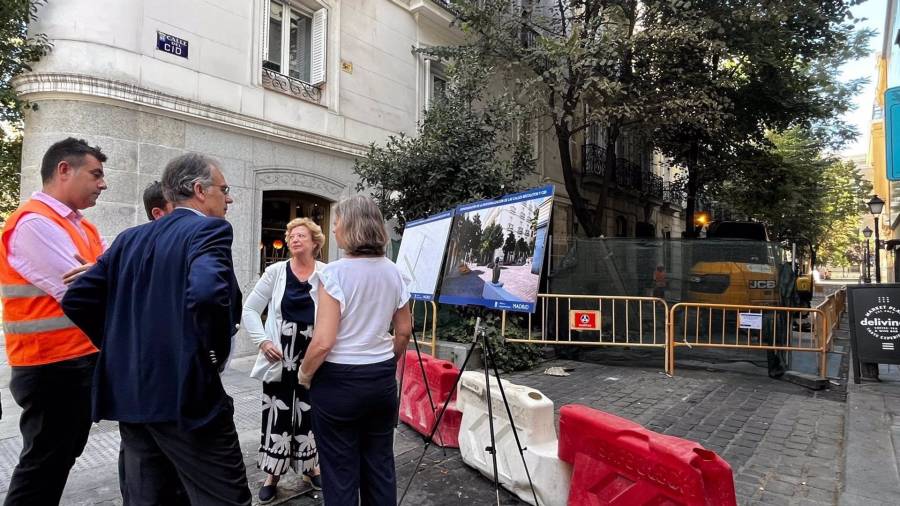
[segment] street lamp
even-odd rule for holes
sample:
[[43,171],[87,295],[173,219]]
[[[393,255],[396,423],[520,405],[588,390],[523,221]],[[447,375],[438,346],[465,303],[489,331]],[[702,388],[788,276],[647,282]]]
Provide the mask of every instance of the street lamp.
[[861,231],[866,240],[865,241],[866,248],[865,251],[865,261],[864,280],[866,284],[871,283],[870,260],[869,243],[869,239],[872,234],[872,230],[867,226]]
[[875,275],[876,283],[881,283],[880,264],[880,250],[879,227],[879,215],[881,214],[885,202],[876,195],[867,204],[870,211],[874,218],[874,224],[875,242],[874,246],[875,252]]

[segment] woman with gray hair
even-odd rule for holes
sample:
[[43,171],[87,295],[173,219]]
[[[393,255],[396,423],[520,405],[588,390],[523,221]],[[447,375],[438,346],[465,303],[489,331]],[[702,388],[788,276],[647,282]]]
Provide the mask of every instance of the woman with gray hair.
[[[370,197],[354,196],[336,205],[333,228],[337,244],[346,253],[345,257],[326,266],[320,277],[316,324],[313,337],[299,371],[299,382],[310,387],[313,429],[316,435],[326,505],[379,505],[396,504],[396,480],[393,453],[393,428],[397,405],[396,362],[405,351],[412,331],[408,290],[396,265],[383,255],[388,238],[380,211]],[[393,324],[393,337],[388,331]]]

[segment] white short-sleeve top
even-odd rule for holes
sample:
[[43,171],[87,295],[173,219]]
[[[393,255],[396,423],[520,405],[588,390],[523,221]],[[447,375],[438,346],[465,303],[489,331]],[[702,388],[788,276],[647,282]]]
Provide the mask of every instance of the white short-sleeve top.
[[399,270],[393,262],[384,257],[356,257],[341,259],[327,265],[320,276],[325,290],[340,303],[341,317],[335,345],[326,357],[325,361],[342,364],[374,364],[393,358],[393,341],[389,330],[395,311],[408,302],[410,295]]

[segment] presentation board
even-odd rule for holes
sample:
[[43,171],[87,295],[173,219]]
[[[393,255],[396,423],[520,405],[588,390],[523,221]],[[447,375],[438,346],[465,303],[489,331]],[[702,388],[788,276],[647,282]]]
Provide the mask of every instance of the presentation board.
[[545,254],[552,206],[553,186],[550,185],[498,198],[459,206],[456,210],[444,265],[439,302],[460,305],[479,305],[490,308],[523,312],[533,312],[536,306],[541,270]]
[[420,300],[433,300],[441,272],[442,263],[453,219],[453,210],[444,212],[419,220],[408,222],[403,233],[396,263],[407,282],[410,293],[413,299]]

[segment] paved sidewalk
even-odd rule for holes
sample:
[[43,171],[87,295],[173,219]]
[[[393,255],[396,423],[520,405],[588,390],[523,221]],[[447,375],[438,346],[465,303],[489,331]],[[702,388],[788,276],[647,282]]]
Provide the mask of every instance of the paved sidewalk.
[[[828,391],[813,392],[794,384],[767,378],[764,368],[750,366],[737,370],[680,367],[674,377],[665,376],[660,365],[649,363],[595,363],[555,360],[526,372],[504,375],[505,379],[537,388],[554,401],[557,408],[567,403],[581,403],[634,420],[656,431],[695,440],[724,457],[732,466],[740,505],[780,505],[877,504],[876,499],[895,505],[888,483],[870,479],[878,469],[863,468],[857,459],[897,441],[898,427],[893,417],[900,408],[889,386],[863,387],[861,394],[880,395],[885,413],[872,428],[859,423],[857,413],[866,419],[872,404],[851,389],[849,403],[844,401],[844,385],[838,384]],[[462,463],[458,451],[431,447],[419,471],[404,505],[477,505],[493,503],[492,483]],[[88,446],[73,470],[63,500],[64,505],[120,504],[116,472],[118,433],[114,423],[104,422],[94,427]],[[235,417],[254,494],[263,478],[253,462],[258,442],[259,406],[259,384],[245,375],[252,364],[253,357],[235,360],[225,376],[226,387],[235,400]],[[0,394],[3,400],[4,417],[0,426],[0,497],[4,491],[21,445],[15,418],[19,409],[12,402],[0,366]],[[400,428],[395,446],[399,490],[403,489],[423,448],[422,437],[406,428]],[[280,488],[279,503],[303,506],[321,503],[321,496],[299,495],[303,490],[292,475]],[[552,377],[541,373],[549,365],[573,369],[569,377]],[[501,500],[506,504],[521,504],[505,492]],[[858,440],[868,446],[856,447]]]
[[880,382],[864,382],[858,385],[851,383],[848,387],[845,471],[845,486],[840,497],[839,505],[858,506],[875,504],[900,505],[900,366],[881,364],[880,369]]

